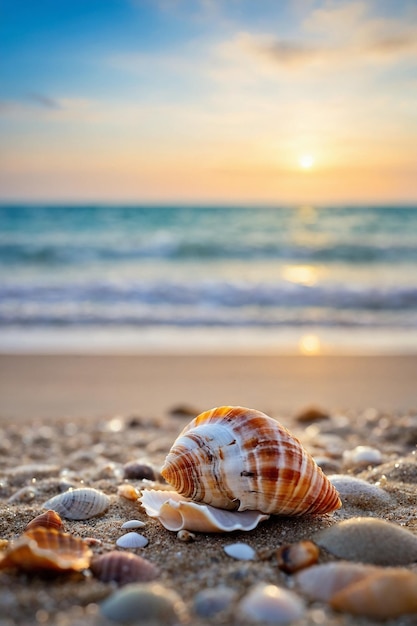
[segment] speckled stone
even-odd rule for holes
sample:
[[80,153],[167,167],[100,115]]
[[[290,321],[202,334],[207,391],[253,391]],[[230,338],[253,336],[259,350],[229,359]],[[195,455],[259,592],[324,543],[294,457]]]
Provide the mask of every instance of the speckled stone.
[[185,606],[180,597],[173,591],[159,584],[152,583],[150,584],[130,584],[115,592],[101,604],[100,611],[105,617],[118,623],[135,624],[146,626],[157,624],[161,626],[172,626],[185,623],[187,619],[187,614]]
[[417,537],[411,532],[395,524],[376,518],[359,517],[343,521],[321,531],[314,537],[314,541],[321,547],[337,557],[352,561],[356,561],[378,565],[404,565],[417,560]]
[[225,586],[219,586],[217,587],[204,589],[197,594],[194,599],[193,606],[195,612],[199,617],[209,618],[224,610],[229,608],[237,598],[237,591]]

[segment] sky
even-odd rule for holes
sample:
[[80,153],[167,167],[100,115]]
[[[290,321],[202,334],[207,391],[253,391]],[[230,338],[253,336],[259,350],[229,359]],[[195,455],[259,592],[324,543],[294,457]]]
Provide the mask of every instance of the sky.
[[67,202],[185,203],[360,204],[417,203],[417,1],[407,0],[0,0],[0,201]]

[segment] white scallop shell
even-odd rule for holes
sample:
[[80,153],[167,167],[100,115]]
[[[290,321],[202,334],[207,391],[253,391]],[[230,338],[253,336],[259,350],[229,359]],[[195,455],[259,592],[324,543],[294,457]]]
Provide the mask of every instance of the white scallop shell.
[[223,509],[243,511],[254,510],[269,514],[300,515],[307,513],[327,513],[339,508],[341,503],[336,490],[298,440],[278,422],[259,411],[242,407],[225,406],[213,409],[198,416],[185,428],[174,443],[161,471],[164,478],[179,493],[189,499]]
[[131,529],[142,528],[146,526],[147,525],[143,522],[139,520],[129,520],[122,524],[121,528],[124,529]]
[[117,539],[116,544],[117,546],[122,548],[131,549],[142,548],[148,545],[149,541],[146,537],[136,532],[130,532],[123,535]]
[[101,514],[107,510],[110,504],[110,499],[103,492],[90,488],[81,488],[79,489],[73,489],[53,497],[43,504],[43,508],[51,509],[57,512],[60,516],[74,520],[83,520],[92,518]]
[[269,518],[269,516],[258,511],[227,511],[207,505],[191,502],[173,491],[144,490],[139,500],[144,508],[148,516],[158,519],[166,529],[176,532],[183,529],[202,532],[229,532],[237,530],[248,531],[254,529],[260,522]]

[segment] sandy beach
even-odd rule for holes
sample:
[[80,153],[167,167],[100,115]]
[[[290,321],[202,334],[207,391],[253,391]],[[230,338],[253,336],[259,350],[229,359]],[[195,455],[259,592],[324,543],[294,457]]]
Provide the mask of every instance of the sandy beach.
[[322,405],[329,410],[375,408],[383,410],[409,410],[417,407],[417,356],[246,356],[115,356],[0,355],[0,420],[19,419],[85,417],[89,418],[136,413],[157,417],[178,404],[186,404],[202,410],[225,404],[234,404],[256,407],[265,411],[293,413],[310,404]]
[[[102,514],[87,520],[64,520],[65,531],[88,540],[95,556],[111,551],[122,534],[121,523],[134,518],[146,523],[140,531],[150,541],[146,547],[133,551],[158,566],[157,584],[180,595],[186,613],[176,621],[197,626],[255,624],[261,622],[236,616],[237,607],[256,583],[264,582],[295,591],[304,601],[302,617],[289,622],[301,626],[324,623],[333,626],[374,625],[381,621],[332,610],[325,602],[308,600],[295,586],[294,578],[278,569],[274,551],[284,544],[315,538],[316,533],[346,519],[373,517],[392,522],[415,533],[415,474],[417,357],[306,357],[66,356],[4,355],[0,357],[0,394],[1,440],[0,537],[5,545],[22,534],[27,523],[42,511],[43,502],[70,487],[93,487],[110,497],[110,507]],[[314,457],[323,461],[325,471],[361,479],[380,492],[380,498],[366,494],[353,500],[344,493],[342,509],[332,514],[292,518],[274,516],[251,532],[217,533],[195,533],[195,539],[187,544],[146,514],[139,504],[120,495],[120,485],[129,484],[139,492],[148,486],[162,488],[161,483],[125,477],[125,464],[139,460],[158,471],[176,436],[197,412],[227,403],[261,409],[290,428]],[[0,618],[0,626],[33,626],[43,624],[106,626],[112,623],[101,613],[102,602],[117,591],[117,584],[101,582],[90,574],[41,576],[8,569],[0,572],[0,606],[7,608]],[[229,590],[232,598],[223,610],[211,617],[198,613],[196,595],[213,587]],[[257,553],[253,561],[238,561],[226,555],[223,548],[234,541],[248,543]],[[380,460],[362,465],[346,460],[346,453],[366,444],[379,452]],[[301,421],[300,412],[311,404],[321,407],[325,413],[319,421]],[[392,626],[412,626],[416,615],[405,615],[385,622]],[[319,563],[341,560],[322,548]],[[414,563],[405,564],[409,572],[417,571]],[[160,619],[156,623],[176,623]]]

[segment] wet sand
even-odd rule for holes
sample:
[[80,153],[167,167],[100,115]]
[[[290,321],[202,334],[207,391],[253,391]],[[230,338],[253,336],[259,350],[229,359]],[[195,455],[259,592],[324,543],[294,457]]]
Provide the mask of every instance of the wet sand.
[[17,419],[77,417],[93,417],[140,412],[155,416],[176,404],[188,403],[193,406],[208,408],[225,404],[236,404],[256,407],[268,411],[295,411],[310,403],[322,405],[330,409],[375,407],[386,410],[404,410],[417,408],[417,356],[284,356],[64,356],[0,355],[0,419]]

